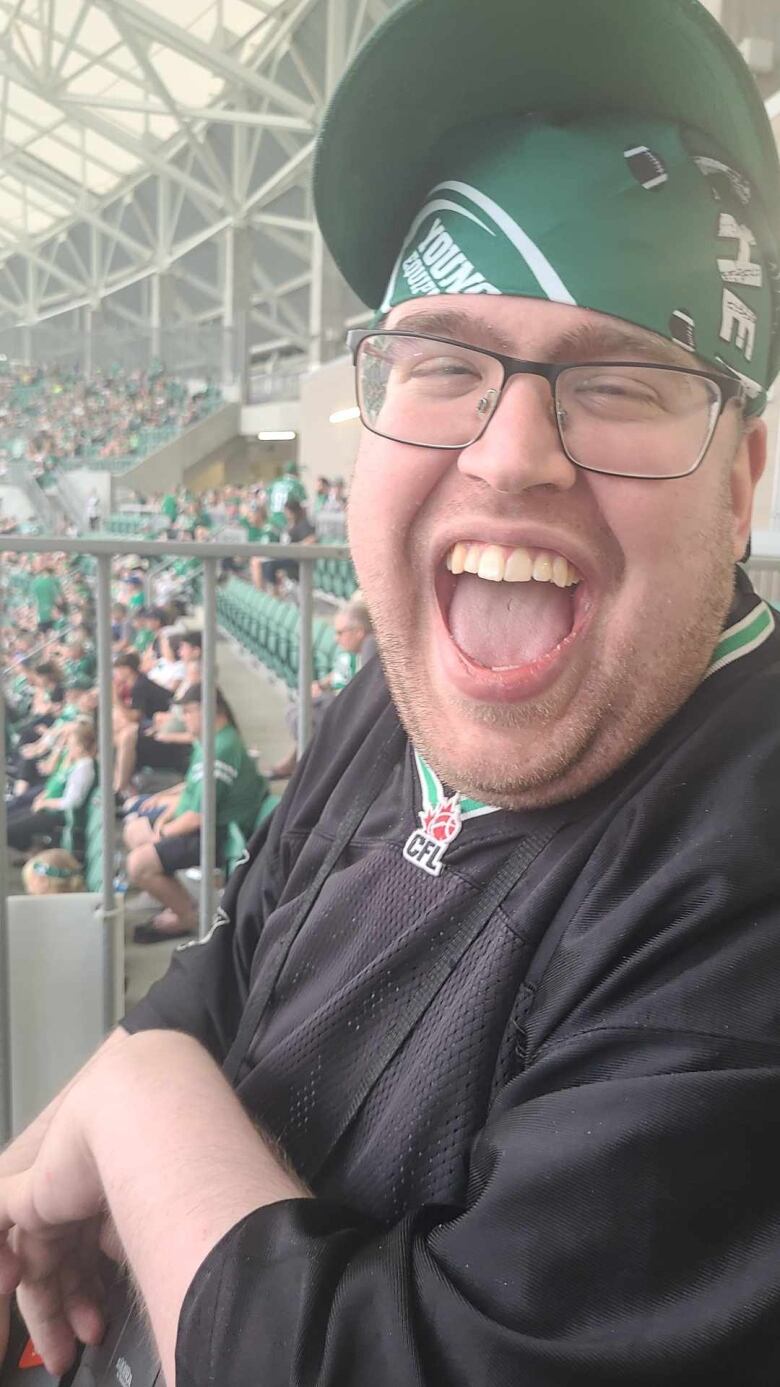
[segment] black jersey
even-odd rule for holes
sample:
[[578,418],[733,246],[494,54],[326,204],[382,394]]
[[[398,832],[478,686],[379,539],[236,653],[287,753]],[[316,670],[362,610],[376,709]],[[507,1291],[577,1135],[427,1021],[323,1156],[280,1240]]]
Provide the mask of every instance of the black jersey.
[[225,1067],[246,1106],[283,1148],[316,1197],[277,1204],[246,1217],[214,1249],[196,1276],[183,1306],[177,1353],[178,1387],[365,1387],[601,1387],[605,1384],[755,1387],[780,1380],[780,643],[771,614],[743,582],[707,677],[681,711],[617,774],[576,802],[529,814],[454,802],[401,733],[376,660],[340,695],[275,814],[231,880],[209,941],[179,950],[167,975],[126,1019],[126,1028],[175,1027],[196,1036]]

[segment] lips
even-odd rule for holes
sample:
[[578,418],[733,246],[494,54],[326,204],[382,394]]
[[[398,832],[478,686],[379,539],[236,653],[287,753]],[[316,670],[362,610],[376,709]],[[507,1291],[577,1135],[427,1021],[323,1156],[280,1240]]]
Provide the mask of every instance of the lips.
[[579,567],[555,549],[487,544],[462,540],[449,547],[436,573],[437,608],[436,647],[446,676],[463,695],[481,701],[517,701],[539,695],[558,678],[590,621],[593,603]]

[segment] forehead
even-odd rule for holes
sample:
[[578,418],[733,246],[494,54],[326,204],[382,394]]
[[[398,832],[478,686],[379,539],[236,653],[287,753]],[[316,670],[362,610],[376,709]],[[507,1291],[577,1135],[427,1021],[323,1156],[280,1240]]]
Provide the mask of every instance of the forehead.
[[706,369],[706,364],[669,340],[618,317],[579,307],[508,295],[445,295],[407,302],[393,309],[384,326],[462,340],[497,351],[531,359],[558,361],[621,357]]

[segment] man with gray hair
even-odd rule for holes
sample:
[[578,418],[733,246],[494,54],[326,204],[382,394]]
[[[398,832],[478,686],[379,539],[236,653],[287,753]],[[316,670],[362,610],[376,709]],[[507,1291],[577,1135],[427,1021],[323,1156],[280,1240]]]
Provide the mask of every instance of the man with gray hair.
[[608,1387],[768,1387],[780,1380],[780,850],[780,643],[773,614],[738,568],[767,451],[762,411],[780,363],[780,165],[764,106],[739,52],[696,0],[403,0],[357,56],[329,105],[313,180],[320,225],[337,265],[377,317],[350,338],[363,431],[350,497],[351,548],[381,654],[338,696],[272,820],[229,883],[210,939],[183,952],[71,1089],[0,1161],[0,1225],[15,1241],[0,1252],[0,1291],[20,1284],[20,1304],[47,1364],[64,1368],[75,1339],[100,1333],[91,1248],[108,1213],[146,1304],[169,1387]]
[[[354,594],[352,598],[340,605],[334,623],[334,630],[339,649],[332,669],[320,679],[313,681],[311,692],[313,732],[318,730],[334,696],[346,687],[376,650],[369,610],[365,602],[359,594]],[[297,750],[294,746],[287,757],[272,768],[270,775],[272,779],[284,779],[292,775],[298,760]],[[286,717],[287,726],[292,736],[296,735],[298,716],[298,700],[292,699]]]

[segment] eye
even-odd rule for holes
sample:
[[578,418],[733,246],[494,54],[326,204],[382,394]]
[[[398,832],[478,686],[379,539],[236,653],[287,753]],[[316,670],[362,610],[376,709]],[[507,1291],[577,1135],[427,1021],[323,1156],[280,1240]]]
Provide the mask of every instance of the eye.
[[473,363],[461,358],[445,356],[434,357],[417,362],[409,374],[414,376],[447,377],[469,377],[473,379],[480,379],[480,374]]

